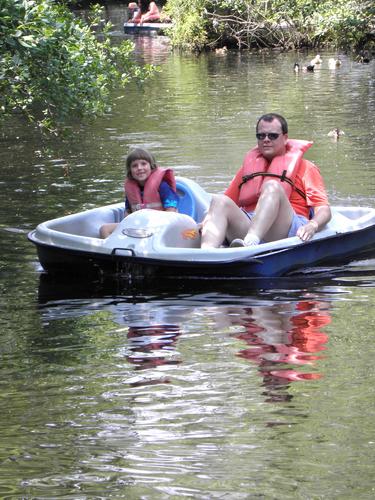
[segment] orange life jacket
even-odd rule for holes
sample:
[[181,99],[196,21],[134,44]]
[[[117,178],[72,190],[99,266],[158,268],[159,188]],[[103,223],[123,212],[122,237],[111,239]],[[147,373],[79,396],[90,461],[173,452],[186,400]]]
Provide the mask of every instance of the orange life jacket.
[[312,142],[301,140],[295,140],[289,139],[286,144],[286,153],[280,156],[276,156],[270,163],[263,157],[257,147],[251,150],[245,157],[242,167],[242,181],[238,187],[240,189],[238,201],[239,206],[244,207],[248,210],[253,210],[258,200],[261,190],[263,182],[269,177],[274,178],[280,182],[289,198],[294,188],[306,199],[305,193],[297,189],[294,184],[295,179],[304,153],[312,146]]
[[126,179],[124,185],[125,193],[129,203],[132,212],[146,208],[150,208],[158,210],[163,210],[163,208],[159,192],[160,185],[162,181],[166,181],[175,192],[176,190],[176,183],[173,170],[169,169],[163,169],[158,167],[152,171],[144,186],[143,192],[143,196],[139,185],[134,179]]

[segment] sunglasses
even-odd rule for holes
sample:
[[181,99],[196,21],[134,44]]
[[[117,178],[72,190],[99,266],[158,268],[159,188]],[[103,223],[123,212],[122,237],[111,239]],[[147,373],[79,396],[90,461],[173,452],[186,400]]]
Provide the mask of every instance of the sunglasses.
[[257,139],[262,141],[263,140],[267,137],[272,141],[276,140],[280,135],[283,135],[280,133],[274,133],[270,132],[272,133],[256,133],[256,137]]

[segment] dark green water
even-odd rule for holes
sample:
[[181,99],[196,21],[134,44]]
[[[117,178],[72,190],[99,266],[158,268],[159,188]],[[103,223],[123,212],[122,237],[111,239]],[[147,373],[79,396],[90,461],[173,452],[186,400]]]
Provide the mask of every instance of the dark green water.
[[[209,54],[196,58],[171,53],[164,38],[137,39],[137,57],[161,66],[161,72],[141,91],[134,86],[114,95],[112,110],[105,117],[75,127],[70,139],[42,138],[34,128],[14,119],[1,130],[0,246],[1,333],[0,348],[0,497],[5,498],[277,498],[374,498],[374,388],[375,262],[357,263],[338,275],[261,282],[160,284],[149,288],[115,282],[79,282],[72,277],[57,281],[41,274],[34,247],[26,240],[26,233],[42,220],[121,199],[124,161],[129,148],[139,145],[151,149],[162,166],[173,166],[178,174],[193,178],[213,193],[222,191],[254,142],[254,123],[261,112],[279,111],[289,119],[291,137],[315,140],[309,155],[321,168],[333,204],[373,205],[375,192],[375,115],[374,64],[360,65],[342,53],[343,66],[333,72],[324,64],[333,53],[323,53],[323,67],[313,74],[295,75],[292,69],[296,58],[307,62],[314,54]],[[346,131],[343,139],[333,143],[326,133],[336,126]]]

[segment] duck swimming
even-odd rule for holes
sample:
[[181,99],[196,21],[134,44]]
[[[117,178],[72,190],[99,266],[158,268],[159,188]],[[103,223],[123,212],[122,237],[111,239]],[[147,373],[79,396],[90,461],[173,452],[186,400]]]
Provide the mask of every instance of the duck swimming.
[[228,50],[226,46],[221,47],[223,48],[216,48],[215,51],[216,54],[222,55],[226,54]]
[[338,128],[335,128],[328,132],[327,136],[334,138],[332,139],[338,140],[341,136],[345,135],[345,132],[342,130]]
[[302,67],[302,71],[305,72],[314,72],[314,68],[315,66],[311,64],[308,64],[310,65],[304,66]]
[[322,64],[322,60],[320,55],[318,54],[310,61],[310,65],[312,65],[313,66]]
[[328,65],[329,69],[336,69],[336,68],[341,66],[341,60],[339,59],[330,58],[328,61]]
[[366,64],[370,63],[370,54],[368,50],[365,50],[361,52],[360,53],[358,56],[358,60],[360,63],[364,63]]

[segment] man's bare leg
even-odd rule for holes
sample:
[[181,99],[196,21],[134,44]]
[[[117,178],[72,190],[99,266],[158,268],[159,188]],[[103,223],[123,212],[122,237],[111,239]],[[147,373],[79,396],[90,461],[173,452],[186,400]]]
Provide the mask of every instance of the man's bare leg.
[[213,195],[213,197],[207,214],[202,225],[202,235],[201,248],[218,248],[227,237],[229,241],[236,237],[244,237],[248,232],[250,225],[250,220],[242,210],[228,197],[224,195]]
[[294,212],[283,188],[279,182],[271,180],[263,184],[262,189],[249,230],[246,236],[256,236],[259,240],[272,241],[287,237],[293,218]]

